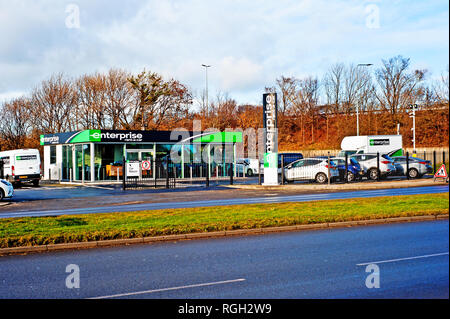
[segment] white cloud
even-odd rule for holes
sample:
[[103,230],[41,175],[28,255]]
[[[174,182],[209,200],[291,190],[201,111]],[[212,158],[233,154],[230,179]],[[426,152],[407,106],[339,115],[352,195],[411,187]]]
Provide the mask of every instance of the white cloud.
[[235,90],[239,91],[248,89],[249,88],[253,89],[257,85],[261,85],[262,66],[253,62],[246,58],[242,58],[238,59],[234,57],[230,56],[228,57],[224,57],[219,63],[217,70],[218,77],[220,82],[220,86],[226,91],[231,91]]
[[[71,76],[102,71],[115,67],[137,72],[145,68],[162,74],[167,78],[176,78],[198,93],[204,89],[205,79],[202,63],[211,64],[209,84],[210,93],[225,92],[242,103],[260,101],[263,88],[274,84],[276,78],[282,75],[302,77],[308,74],[321,76],[331,64],[337,62],[354,63],[367,62],[379,64],[381,60],[400,54],[411,58],[412,63],[430,66],[434,73],[440,73],[448,65],[448,5],[438,1],[422,2],[352,1],[298,0],[260,1],[244,0],[217,1],[187,0],[133,0],[129,2],[100,0],[92,2],[86,0],[70,1],[12,1],[0,0],[0,31],[2,38],[0,45],[0,78],[9,80],[0,82],[0,94],[29,91],[42,80],[57,72],[63,72]],[[74,2],[80,7],[80,29],[65,28],[66,6]],[[380,29],[369,29],[366,25],[365,6],[374,2],[380,9]]]

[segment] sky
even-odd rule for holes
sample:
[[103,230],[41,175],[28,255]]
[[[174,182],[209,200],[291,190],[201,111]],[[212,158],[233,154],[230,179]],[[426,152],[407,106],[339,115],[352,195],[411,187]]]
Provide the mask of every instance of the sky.
[[292,76],[300,78],[310,75],[321,78],[332,64],[342,62],[347,64],[372,63],[374,69],[381,67],[382,60],[401,55],[411,59],[411,69],[419,68],[429,70],[429,79],[436,79],[447,70],[449,62],[449,1],[418,1],[376,0],[372,1],[290,0],[263,1],[259,0],[166,0],[92,1],[0,0],[0,102],[28,94],[44,80],[56,73],[63,73],[70,77],[107,71],[111,68],[120,68],[136,74],[144,69],[162,74],[166,80],[173,78],[188,86],[197,97],[206,89],[206,71],[202,64],[212,65],[208,69],[208,93],[210,102],[220,94],[226,94],[241,104],[261,104],[264,87],[274,86],[279,76]]

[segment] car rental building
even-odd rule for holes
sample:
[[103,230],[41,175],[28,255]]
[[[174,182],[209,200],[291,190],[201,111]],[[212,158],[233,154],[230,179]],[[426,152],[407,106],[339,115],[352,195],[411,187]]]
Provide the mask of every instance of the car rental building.
[[41,135],[40,144],[44,146],[43,157],[43,179],[75,181],[104,181],[121,179],[123,161],[147,161],[151,163],[149,173],[155,175],[155,163],[169,159],[180,167],[176,171],[176,178],[203,177],[206,171],[189,169],[195,165],[209,165],[210,175],[227,176],[228,168],[231,162],[236,164],[236,143],[242,143],[242,132],[213,132],[165,131],[115,130],[88,130]]

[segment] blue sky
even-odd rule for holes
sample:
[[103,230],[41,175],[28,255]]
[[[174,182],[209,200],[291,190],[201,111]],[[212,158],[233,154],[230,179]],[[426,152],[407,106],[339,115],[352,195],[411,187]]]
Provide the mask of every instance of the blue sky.
[[[380,67],[382,60],[398,55],[411,58],[411,68],[425,68],[429,70],[429,79],[438,78],[449,66],[449,6],[447,1],[356,1],[294,0],[263,1],[253,0],[203,1],[199,0],[63,1],[0,0],[0,101],[28,93],[43,80],[57,72],[63,72],[69,76],[106,71],[111,67],[124,69],[137,73],[145,68],[163,75],[167,78],[175,78],[188,85],[197,96],[205,88],[205,72],[202,63],[213,65],[208,72],[210,101],[221,91],[241,103],[260,103],[265,86],[272,86],[280,75],[301,77],[311,75],[322,77],[332,63],[373,63],[372,69]],[[79,12],[79,19],[74,19],[74,6]]]

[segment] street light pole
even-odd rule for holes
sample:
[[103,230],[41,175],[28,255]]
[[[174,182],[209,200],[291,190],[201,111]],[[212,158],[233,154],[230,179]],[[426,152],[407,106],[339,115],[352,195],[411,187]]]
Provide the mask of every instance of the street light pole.
[[[357,123],[357,136],[359,136],[359,101],[357,101],[356,109]],[[359,64],[356,66],[360,67],[358,66],[363,66],[367,67],[372,65],[374,65],[370,63],[367,63],[363,64]]]
[[413,144],[413,156],[416,156],[416,134],[415,115],[416,110],[418,110],[418,104],[413,104],[409,105],[409,107],[412,111],[412,113],[410,116],[413,120],[413,126],[411,130],[413,131],[413,140],[412,138]]
[[211,68],[211,65],[202,64],[202,68],[203,67],[205,68],[206,80],[206,105],[207,115],[209,115],[209,111],[208,98],[208,73],[207,71],[210,66]]

